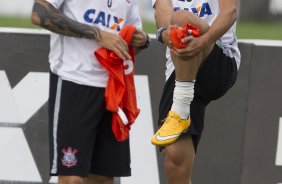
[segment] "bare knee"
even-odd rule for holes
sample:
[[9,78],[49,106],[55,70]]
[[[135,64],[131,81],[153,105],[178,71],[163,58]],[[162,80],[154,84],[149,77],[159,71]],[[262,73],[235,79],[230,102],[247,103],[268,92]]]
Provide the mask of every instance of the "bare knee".
[[173,25],[177,25],[182,27],[188,23],[193,23],[193,19],[192,21],[191,16],[193,16],[193,14],[192,13],[185,10],[179,10],[174,12],[171,18],[171,24]]
[[190,184],[191,178],[191,167],[187,167],[187,164],[185,167],[184,163],[179,163],[178,161],[174,160],[169,160],[169,159],[164,162],[164,165],[165,171],[167,178],[167,180],[168,184],[173,184],[177,183]]
[[183,183],[188,184],[191,178],[191,175],[193,163],[195,157],[195,153],[191,137],[187,137],[187,138],[180,139],[176,142],[165,149],[163,150],[164,158],[164,166],[169,183]]
[[210,26],[204,21],[194,14],[188,11],[184,10],[178,10],[173,13],[171,19],[171,24],[173,25],[177,25],[181,27],[183,27],[187,24],[191,24],[196,26],[200,29],[202,34],[205,33],[206,33]]
[[86,178],[75,176],[59,176],[58,181],[59,184],[85,184]]
[[193,166],[188,164],[183,157],[179,157],[173,153],[171,152],[167,152],[165,155],[164,165],[165,171],[166,171],[168,175],[176,173],[179,175],[185,175],[185,176],[189,175],[190,172],[191,174],[192,167]]

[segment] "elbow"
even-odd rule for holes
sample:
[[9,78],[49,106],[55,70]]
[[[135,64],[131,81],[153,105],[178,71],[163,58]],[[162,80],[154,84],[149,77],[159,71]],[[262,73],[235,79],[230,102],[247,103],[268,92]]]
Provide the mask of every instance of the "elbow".
[[230,23],[233,23],[237,21],[238,17],[238,9],[236,5],[229,5],[229,6],[224,8],[222,7],[221,6],[222,12],[221,11],[222,15],[222,16],[227,18]]
[[37,13],[36,12],[32,12],[31,18],[31,22],[35,25],[40,25],[40,19]]
[[158,28],[163,27],[163,26],[160,19],[159,20],[159,16],[157,12],[155,12],[154,17],[156,24],[157,29]]
[[159,11],[155,11],[155,12],[154,16],[157,28],[164,27],[168,27],[170,24],[171,14],[168,13],[167,16],[163,16],[163,13]]
[[230,9],[230,14],[232,18],[233,23],[234,22],[237,21],[238,17],[238,11],[237,7],[234,7]]

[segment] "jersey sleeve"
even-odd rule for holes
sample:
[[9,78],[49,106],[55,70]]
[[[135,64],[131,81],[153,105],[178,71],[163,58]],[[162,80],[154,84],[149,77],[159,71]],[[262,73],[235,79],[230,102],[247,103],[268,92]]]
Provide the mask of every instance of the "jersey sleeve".
[[51,4],[57,9],[59,9],[62,4],[63,4],[64,0],[46,0],[47,2]]
[[137,2],[137,0],[132,0],[132,2],[129,12],[127,16],[127,19],[125,23],[126,24],[130,25],[134,25],[135,27],[143,29],[142,28],[142,23],[138,7]]

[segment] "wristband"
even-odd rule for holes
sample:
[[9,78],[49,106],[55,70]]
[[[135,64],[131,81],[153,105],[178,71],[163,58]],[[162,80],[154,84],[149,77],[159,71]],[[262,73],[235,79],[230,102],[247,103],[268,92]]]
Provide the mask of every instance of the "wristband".
[[165,29],[167,28],[161,27],[157,30],[156,35],[156,37],[159,42],[163,43],[162,35],[163,31],[167,30]]
[[146,34],[146,41],[144,45],[138,48],[142,49],[145,49],[149,47],[151,40],[148,34]]

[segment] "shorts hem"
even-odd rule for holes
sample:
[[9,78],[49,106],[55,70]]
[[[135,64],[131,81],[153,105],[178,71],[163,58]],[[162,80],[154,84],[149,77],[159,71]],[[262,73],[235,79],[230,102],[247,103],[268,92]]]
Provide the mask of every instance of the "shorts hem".
[[90,174],[88,173],[89,174],[83,173],[73,172],[69,172],[67,173],[55,173],[57,174],[50,173],[50,176],[75,176],[82,177],[86,177]]
[[111,172],[103,170],[104,171],[91,171],[90,174],[95,174],[104,176],[115,177],[127,177],[131,176],[131,171],[126,171],[122,172],[118,171],[120,172]]

